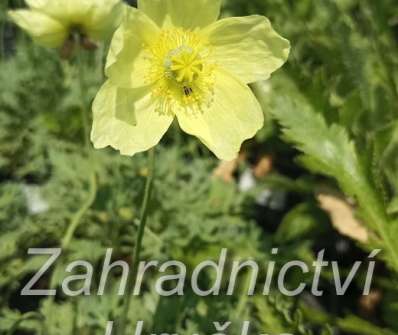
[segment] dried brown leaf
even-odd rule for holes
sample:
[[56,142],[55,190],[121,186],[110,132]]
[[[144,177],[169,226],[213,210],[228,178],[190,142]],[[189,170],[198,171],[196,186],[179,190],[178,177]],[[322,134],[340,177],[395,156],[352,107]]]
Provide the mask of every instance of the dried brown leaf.
[[213,172],[213,176],[222,180],[226,182],[231,183],[234,181],[234,174],[237,168],[239,163],[239,159],[236,159],[232,161],[220,161],[219,165],[217,167]]
[[316,195],[322,209],[329,213],[332,223],[332,225],[336,228],[338,232],[345,236],[349,237],[355,240],[363,243],[367,242],[369,238],[369,234],[367,230],[359,220],[355,217],[353,205],[352,207],[347,200],[337,195],[327,192],[320,192]]
[[253,169],[253,173],[256,178],[263,178],[268,175],[271,171],[273,166],[273,160],[271,156],[263,156],[258,162],[254,168]]

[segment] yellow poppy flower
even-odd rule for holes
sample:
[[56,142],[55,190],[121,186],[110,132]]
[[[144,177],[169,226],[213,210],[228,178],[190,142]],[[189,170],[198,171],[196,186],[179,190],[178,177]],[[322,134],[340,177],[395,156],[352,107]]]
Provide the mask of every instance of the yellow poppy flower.
[[263,125],[264,119],[262,109],[249,87],[249,83],[268,79],[272,73],[284,64],[290,51],[290,43],[273,30],[268,19],[262,16],[234,17],[218,20],[222,0],[138,0],[138,9],[129,9],[113,38],[105,70],[108,79],[99,92],[93,104],[94,121],[91,137],[96,148],[111,146],[127,156],[147,150],[158,143],[176,116],[182,130],[197,137],[220,159],[231,160],[237,156],[243,141],[253,137]]
[[105,39],[111,35],[115,30],[120,22],[125,6],[121,0],[24,0],[29,8],[9,11],[9,15],[16,24],[24,30],[39,44],[46,47],[61,47],[73,32],[77,31],[82,35],[96,41]]

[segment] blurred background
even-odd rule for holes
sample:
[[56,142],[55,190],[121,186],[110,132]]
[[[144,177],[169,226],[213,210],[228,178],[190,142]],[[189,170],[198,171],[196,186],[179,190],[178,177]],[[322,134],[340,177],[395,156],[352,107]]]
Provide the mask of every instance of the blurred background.
[[[228,248],[230,260],[251,258],[264,265],[258,283],[264,283],[268,261],[275,261],[278,267],[290,260],[301,260],[311,265],[320,250],[325,249],[325,259],[338,261],[342,275],[347,277],[355,261],[369,262],[368,255],[374,247],[384,250],[377,261],[372,289],[368,296],[362,296],[367,265],[362,266],[345,296],[336,296],[331,268],[324,269],[320,281],[323,297],[314,297],[309,290],[294,298],[283,297],[275,287],[268,296],[244,294],[248,276],[243,272],[236,295],[205,298],[194,295],[187,285],[184,297],[159,297],[153,289],[156,272],[147,277],[141,296],[133,298],[129,316],[130,330],[140,320],[145,320],[145,331],[155,333],[216,334],[212,321],[233,321],[229,334],[240,334],[242,320],[251,320],[254,333],[329,334],[398,335],[398,293],[395,248],[398,206],[398,8],[396,0],[225,0],[222,16],[266,15],[280,34],[291,41],[292,53],[288,64],[268,81],[252,87],[261,102],[267,121],[263,130],[243,147],[239,160],[227,163],[218,161],[195,139],[184,135],[175,124],[157,149],[156,175],[142,257],[148,260],[180,260],[189,266],[189,272],[202,260],[217,259],[222,248]],[[113,272],[105,295],[71,298],[59,293],[55,298],[21,297],[20,290],[44,262],[42,258],[27,256],[27,248],[64,246],[63,255],[35,288],[58,287],[67,274],[64,267],[75,259],[87,260],[100,269],[107,248],[114,248],[113,258],[130,262],[137,228],[136,224],[148,167],[145,153],[129,159],[110,149],[96,151],[85,141],[91,117],[90,104],[103,81],[103,65],[108,44],[83,53],[85,97],[81,97],[76,59],[62,59],[58,51],[38,47],[6,17],[6,9],[24,7],[23,0],[0,0],[0,334],[104,334],[106,323],[120,314],[121,299],[116,295],[120,274]],[[311,284],[314,273],[290,272],[286,285],[293,288],[301,281]],[[328,142],[336,153],[332,165],[321,158],[326,146],[316,146]],[[354,169],[350,159],[356,149],[354,163],[362,168]],[[98,287],[99,278],[95,275],[92,288]],[[271,255],[271,248],[279,248],[279,255]],[[210,272],[203,285],[213,278]]]

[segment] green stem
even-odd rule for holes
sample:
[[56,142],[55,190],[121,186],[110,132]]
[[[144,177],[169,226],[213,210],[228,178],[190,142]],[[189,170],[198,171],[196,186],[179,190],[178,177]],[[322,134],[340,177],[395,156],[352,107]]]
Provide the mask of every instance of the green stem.
[[[77,54],[77,61],[78,81],[80,96],[80,108],[83,127],[84,142],[87,153],[90,157],[90,160],[93,160],[92,151],[90,148],[89,129],[89,120],[85,95],[86,91],[84,76],[85,66],[82,57],[82,50],[80,46],[80,36],[75,36],[75,42]],[[66,250],[70,242],[84,215],[92,205],[96,197],[97,188],[95,171],[93,170],[90,176],[89,189],[89,193],[88,197],[74,216],[73,216],[62,241],[62,248]]]
[[[90,209],[96,198],[97,190],[96,173],[94,167],[89,178],[89,185],[88,196],[81,206],[71,219],[61,243],[61,247],[63,251],[67,251],[69,245],[72,240],[76,230],[81,222],[81,220],[86,213]],[[84,64],[82,60],[82,51],[80,47],[80,40],[76,37],[75,41],[77,50],[77,60],[78,82],[80,94],[80,109],[83,127],[85,149],[90,160],[93,160],[93,153],[90,148],[89,129],[89,122],[86,99],[85,96],[86,92],[85,88],[84,71]],[[50,279],[50,288],[55,288],[55,278],[54,274],[58,272],[58,265],[54,270]],[[50,335],[48,330],[45,326],[44,331],[45,335]],[[55,297],[51,296],[49,299],[51,304],[53,303]]]
[[[383,241],[384,245],[390,254],[391,260],[390,264],[397,273],[398,271],[398,251],[397,244],[394,242],[393,237],[388,231],[387,226],[393,224],[385,212],[382,200],[377,196],[377,192],[370,186],[364,186],[358,190],[358,201],[360,206],[369,220],[371,222]],[[374,204],[373,206],[369,206],[369,204]]]
[[76,49],[76,57],[77,67],[78,75],[77,73],[78,80],[80,99],[80,107],[83,129],[84,141],[86,150],[90,150],[90,144],[89,146],[90,141],[89,136],[89,122],[87,110],[86,94],[87,94],[85,78],[85,65],[83,59],[83,51],[81,47],[81,37],[77,33],[74,37]]
[[136,239],[133,264],[133,269],[130,274],[128,280],[126,292],[124,299],[122,314],[121,313],[118,335],[125,335],[127,325],[129,309],[130,309],[131,297],[135,283],[137,279],[138,273],[138,268],[142,246],[142,243],[146,226],[148,211],[148,206],[152,190],[154,176],[155,164],[155,149],[150,149],[148,156],[148,172],[145,187],[144,195],[141,208],[140,215],[139,225]]
[[96,182],[96,176],[94,171],[90,177],[89,196],[80,208],[73,217],[68,227],[64,237],[62,240],[62,250],[66,250],[69,244],[73,237],[75,231],[79,225],[81,219],[88,210],[92,205],[95,200],[97,187]]

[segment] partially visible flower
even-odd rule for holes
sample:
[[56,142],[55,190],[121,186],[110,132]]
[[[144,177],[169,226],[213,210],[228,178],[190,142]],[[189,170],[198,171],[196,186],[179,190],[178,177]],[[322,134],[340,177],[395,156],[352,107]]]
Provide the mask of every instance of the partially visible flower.
[[9,11],[9,15],[16,24],[24,30],[40,45],[53,48],[61,47],[74,33],[78,33],[82,38],[95,41],[103,40],[111,36],[116,29],[123,15],[125,7],[121,0],[24,0],[29,8]]
[[263,111],[247,84],[264,80],[287,61],[291,44],[273,30],[268,19],[262,16],[232,17],[217,21],[220,12],[221,0],[138,0],[138,8],[127,11],[121,25],[114,35],[107,61],[106,72],[108,79],[98,94],[93,104],[94,120],[92,132],[92,140],[96,148],[111,146],[127,156],[149,149],[158,143],[176,116],[180,126],[186,133],[196,136],[220,159],[231,160],[237,156],[243,141],[252,137],[262,128],[264,120]]

